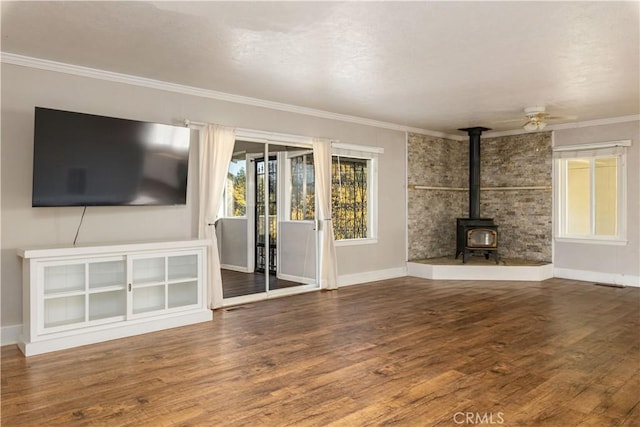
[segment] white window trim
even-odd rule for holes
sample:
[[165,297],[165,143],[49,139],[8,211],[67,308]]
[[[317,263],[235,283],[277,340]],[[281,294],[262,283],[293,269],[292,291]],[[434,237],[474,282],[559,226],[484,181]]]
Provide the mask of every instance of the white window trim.
[[344,246],[374,244],[378,243],[378,155],[384,153],[384,149],[379,147],[363,146],[352,144],[348,144],[337,142],[332,142],[332,157],[337,156],[347,158],[354,158],[367,160],[369,164],[367,180],[368,187],[367,191],[369,195],[367,202],[367,209],[369,213],[367,220],[368,237],[364,238],[335,240],[335,246]]
[[[627,235],[627,147],[631,146],[631,139],[605,142],[554,147],[554,165],[555,171],[554,178],[556,183],[554,199],[556,207],[555,212],[556,221],[555,234],[555,241],[567,243],[595,244],[602,245],[624,245],[628,244]],[[566,201],[565,197],[566,177],[566,160],[573,158],[586,158],[595,159],[601,157],[610,157],[614,155],[618,157],[619,162],[617,182],[619,183],[618,194],[619,205],[618,216],[618,236],[602,236],[594,235],[593,231],[588,235],[571,235],[566,233]],[[621,151],[615,152],[617,147],[622,147]],[[593,183],[590,184],[593,192]]]

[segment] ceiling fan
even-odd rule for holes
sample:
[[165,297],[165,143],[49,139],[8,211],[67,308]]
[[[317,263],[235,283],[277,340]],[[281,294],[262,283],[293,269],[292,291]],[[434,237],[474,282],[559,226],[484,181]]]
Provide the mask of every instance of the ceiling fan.
[[[546,112],[546,108],[543,106],[536,106],[534,107],[528,107],[524,109],[524,120],[522,127],[527,131],[532,132],[538,130],[543,130],[546,126],[548,120],[574,119],[578,116],[558,116],[552,115]],[[501,121],[502,123],[509,122],[522,121],[523,119],[519,118],[520,119],[512,119]]]
[[546,120],[570,119],[574,119],[578,117],[574,116],[554,116],[546,112],[546,108],[543,106],[537,106],[535,107],[528,107],[524,109],[525,120],[526,120],[523,126],[524,129],[531,132],[538,130],[542,130],[547,126]]

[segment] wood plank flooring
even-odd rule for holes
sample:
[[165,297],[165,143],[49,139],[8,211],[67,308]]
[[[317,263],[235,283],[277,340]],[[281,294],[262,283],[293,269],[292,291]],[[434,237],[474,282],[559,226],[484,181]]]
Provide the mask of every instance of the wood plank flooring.
[[401,278],[327,292],[316,292],[260,302],[242,309],[216,311],[211,322],[37,356],[24,358],[15,346],[2,347],[1,402],[2,426],[447,426],[488,424],[514,426],[640,426],[640,289],[603,287],[557,278],[541,282],[436,281],[414,278]]
[[[245,273],[229,270],[221,269],[222,277],[223,297],[228,298],[265,292],[266,288],[264,273]],[[302,284],[277,278],[275,275],[269,275],[269,286],[270,290],[287,288],[301,285]]]

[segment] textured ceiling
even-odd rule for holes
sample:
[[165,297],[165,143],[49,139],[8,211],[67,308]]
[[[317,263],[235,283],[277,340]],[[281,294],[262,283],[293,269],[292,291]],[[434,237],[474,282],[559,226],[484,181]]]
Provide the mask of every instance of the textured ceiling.
[[584,121],[640,114],[640,17],[639,2],[228,2],[2,2],[2,51],[171,82],[255,98],[448,133],[460,127],[485,126],[501,131],[521,127],[521,121],[504,122],[521,117],[524,107],[544,105],[551,114],[576,116]]

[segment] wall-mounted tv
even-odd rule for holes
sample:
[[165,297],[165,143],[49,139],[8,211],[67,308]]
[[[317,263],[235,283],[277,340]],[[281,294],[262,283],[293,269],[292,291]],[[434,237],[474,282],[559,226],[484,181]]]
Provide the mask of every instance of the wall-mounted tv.
[[165,205],[175,205],[186,204],[188,163],[190,140],[190,129],[182,127],[37,107],[35,111],[32,207],[59,206]]

